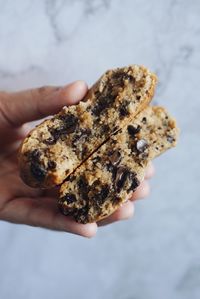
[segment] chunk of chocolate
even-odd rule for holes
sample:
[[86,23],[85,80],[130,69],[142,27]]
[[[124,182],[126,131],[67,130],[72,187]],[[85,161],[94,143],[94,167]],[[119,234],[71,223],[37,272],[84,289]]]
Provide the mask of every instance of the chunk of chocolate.
[[147,117],[143,117],[142,119],[142,123],[145,124],[146,124],[147,119],[145,118]]
[[141,97],[140,95],[136,95],[136,99],[139,101]]
[[81,191],[85,189],[87,189],[87,185],[88,185],[86,180],[84,176],[81,176],[78,182],[78,186],[80,190]]
[[131,75],[127,74],[129,73],[120,72],[122,71],[117,71],[113,74],[111,81],[114,86],[118,85],[119,86],[124,87],[124,81],[128,81],[132,83],[133,85],[135,82],[135,78]]
[[92,113],[96,116],[100,116],[100,114],[110,107],[115,100],[115,96],[114,96],[110,94],[108,95],[104,95],[106,96],[101,95],[98,99],[96,104],[92,110]]
[[39,160],[40,155],[41,157],[41,151],[38,149],[34,149],[33,151],[29,153],[29,159],[32,161],[38,162]]
[[115,182],[116,191],[118,192],[122,191],[121,190],[124,186],[128,177],[130,172],[129,171],[129,170],[124,167],[119,167],[117,170]]
[[112,164],[113,166],[114,164],[114,166],[119,164],[121,160],[121,155],[119,151],[118,150],[114,150],[116,151],[110,153],[109,158],[109,159]]
[[114,86],[119,86],[123,87],[124,85],[124,72],[118,71],[116,71],[113,75],[111,80],[111,84]]
[[103,185],[101,188],[101,189],[98,193],[94,194],[94,198],[97,203],[101,205],[104,203],[109,193],[110,188],[109,187],[108,185]]
[[80,209],[78,209],[74,214],[73,212],[71,213],[74,217],[77,222],[83,223],[83,224],[88,222],[88,213],[89,209],[87,205],[85,206]]
[[39,181],[43,181],[45,177],[47,172],[44,166],[41,164],[40,159],[41,154],[42,154],[40,150],[39,149],[35,149],[31,152],[28,152],[28,158],[30,162],[30,170],[35,179],[37,179]]
[[48,170],[52,170],[56,168],[56,162],[51,160],[49,161],[48,162]]
[[63,122],[64,123],[63,128],[64,132],[62,133],[73,133],[76,129],[78,127],[79,121],[78,117],[75,116],[75,115],[68,113],[69,114],[60,115],[60,117],[59,117]]
[[55,128],[50,128],[49,131],[51,135],[50,142],[53,144],[55,144],[57,141],[61,136],[64,132],[64,127],[62,126]]
[[89,187],[87,181],[83,175],[81,176],[80,177],[78,183],[79,192],[83,199],[87,200],[88,198]]
[[106,124],[104,124],[101,128],[101,134],[105,134],[109,132],[110,129],[108,125]]
[[63,139],[63,135],[73,133],[77,128],[79,124],[79,121],[77,117],[72,114],[68,113],[68,114],[59,116],[59,119],[62,120],[62,124],[56,128],[50,128],[49,131],[51,135],[51,137],[44,141],[48,144],[52,144],[56,143],[59,138]]
[[132,191],[136,191],[135,190],[140,184],[139,180],[137,178],[135,173],[131,173],[130,178],[131,185],[129,189],[128,188],[128,192]]
[[138,126],[129,125],[127,129],[130,136],[134,138],[135,138],[135,136],[138,132],[139,134],[139,132],[141,128],[138,124]]
[[129,115],[130,113],[128,108],[129,104],[129,103],[130,102],[126,101],[124,102],[123,102],[119,108],[119,114],[121,119],[124,118],[124,117]]
[[40,164],[38,163],[40,162],[31,162],[30,169],[32,174],[35,178],[36,179],[39,181],[43,181],[44,180],[47,173],[46,169]]

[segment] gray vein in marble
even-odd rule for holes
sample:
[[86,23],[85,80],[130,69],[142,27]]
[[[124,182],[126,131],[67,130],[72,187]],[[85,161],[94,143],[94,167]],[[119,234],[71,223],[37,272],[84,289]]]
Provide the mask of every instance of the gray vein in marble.
[[[102,10],[106,12],[109,8],[111,4],[111,0],[84,0],[86,1],[74,0],[62,1],[46,0],[45,3],[45,7],[46,15],[48,16],[51,27],[56,41],[59,44],[68,40],[74,37],[77,32],[85,23],[90,16],[94,17],[96,14],[101,13]],[[79,8],[81,9],[81,13],[79,17],[77,19],[75,23],[69,31],[69,32],[62,33],[59,27],[60,18],[60,14],[64,8],[65,10],[67,6],[71,7],[76,4],[83,5]]]
[[2,79],[9,78],[15,78],[17,76],[23,75],[28,73],[35,72],[35,71],[42,72],[42,68],[38,66],[34,65],[30,65],[30,66],[26,68],[21,70],[21,71],[15,73],[15,72],[8,71],[2,70],[0,68],[0,78],[4,78]]
[[[45,7],[46,15],[48,16],[51,27],[55,38],[58,43],[62,42],[63,40],[63,39],[57,27],[57,24],[56,19],[57,15],[62,8],[65,2],[64,0],[62,2],[62,0],[58,2],[59,1],[50,0],[46,0],[45,3]],[[58,4],[59,2],[59,6]]]
[[85,14],[86,16],[93,15],[97,14],[99,9],[105,9],[105,10],[109,9],[112,1],[110,0],[86,0],[85,3]]
[[198,263],[191,263],[188,267],[185,272],[180,279],[176,287],[177,291],[181,292],[185,292],[187,289],[187,292],[191,292],[194,289],[199,289],[200,283],[200,264]]
[[[168,16],[165,21],[161,24],[162,29],[158,33],[153,36],[154,38],[155,48],[157,55],[158,62],[155,70],[159,78],[159,82],[157,91],[157,95],[161,95],[168,86],[172,73],[177,66],[190,68],[195,69],[200,69],[200,61],[195,60],[195,62],[192,61],[193,57],[197,51],[200,51],[200,40],[198,32],[191,31],[190,36],[184,35],[184,30],[182,33],[182,28],[178,28],[178,32],[175,34],[181,34],[181,38],[176,40],[175,44],[170,44],[174,36],[175,36],[174,29],[176,29],[176,19],[179,14],[181,1],[177,0],[175,1],[171,0],[166,8],[166,13]],[[166,47],[169,49],[167,58],[165,57]],[[189,3],[184,2],[183,5],[187,11],[187,6]],[[188,17],[186,13],[184,18]],[[158,25],[156,22],[156,26]],[[199,7],[200,10],[200,4]]]

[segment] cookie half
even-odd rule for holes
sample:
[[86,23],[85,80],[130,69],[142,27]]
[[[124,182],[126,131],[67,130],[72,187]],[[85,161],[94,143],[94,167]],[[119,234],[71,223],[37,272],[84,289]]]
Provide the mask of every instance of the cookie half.
[[46,120],[30,132],[22,144],[19,153],[19,165],[21,177],[25,183],[32,187],[48,188],[60,184],[85,160],[104,142],[108,139],[110,135],[119,130],[150,102],[153,96],[157,79],[155,75],[146,68],[142,66],[133,65],[131,66],[107,71],[89,91],[84,100],[77,105],[63,108],[61,112],[54,116],[50,119]]
[[86,161],[72,174],[68,178],[66,182],[61,185],[60,193],[59,206],[63,214],[73,216],[76,221],[81,223],[96,222],[110,215],[123,204],[144,178],[146,168],[150,160],[156,157],[170,148],[176,145],[178,130],[174,119],[170,117],[167,111],[161,107],[148,107],[140,113],[126,126],[115,134],[112,135],[108,141],[104,144]]

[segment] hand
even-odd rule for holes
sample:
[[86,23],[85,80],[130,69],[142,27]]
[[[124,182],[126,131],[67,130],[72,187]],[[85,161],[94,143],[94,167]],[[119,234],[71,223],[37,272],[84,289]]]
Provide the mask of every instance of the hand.
[[[95,235],[97,229],[97,225],[104,225],[116,221],[129,218],[133,215],[133,204],[131,201],[147,196],[149,192],[149,186],[146,180],[145,180],[133,195],[132,199],[127,202],[112,215],[98,223],[84,224],[78,224],[72,219],[61,214],[57,207],[57,190],[45,191],[31,188],[24,184],[20,178],[18,173],[17,152],[20,141],[24,138],[30,129],[26,123],[35,120],[57,113],[64,105],[69,105],[77,103],[83,98],[87,91],[87,85],[82,81],[78,81],[64,87],[44,87],[20,92],[10,93],[0,92],[0,160],[1,164],[0,173],[0,219],[6,221],[34,226],[37,226],[54,230],[64,231],[80,235],[86,237],[91,237]],[[146,179],[151,177],[154,171],[151,165],[146,174]]]

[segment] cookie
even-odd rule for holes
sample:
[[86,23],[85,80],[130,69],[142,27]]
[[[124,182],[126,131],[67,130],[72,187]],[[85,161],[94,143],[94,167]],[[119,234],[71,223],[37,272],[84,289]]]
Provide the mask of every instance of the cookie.
[[76,221],[81,223],[96,222],[110,215],[123,204],[144,178],[145,170],[150,161],[171,147],[175,146],[178,132],[175,121],[169,115],[165,109],[161,107],[148,107],[141,112],[126,126],[111,136],[109,140],[105,143],[86,161],[72,174],[68,178],[66,182],[61,185],[60,193],[59,206],[63,214],[72,216]]
[[143,66],[134,65],[127,67],[110,70],[105,73],[89,91],[84,100],[77,105],[63,108],[60,113],[45,121],[31,131],[22,144],[19,153],[19,162],[20,174],[25,183],[32,187],[48,188],[60,184],[85,160],[115,132],[121,129],[133,117],[149,103],[153,96],[156,83],[156,76]]

